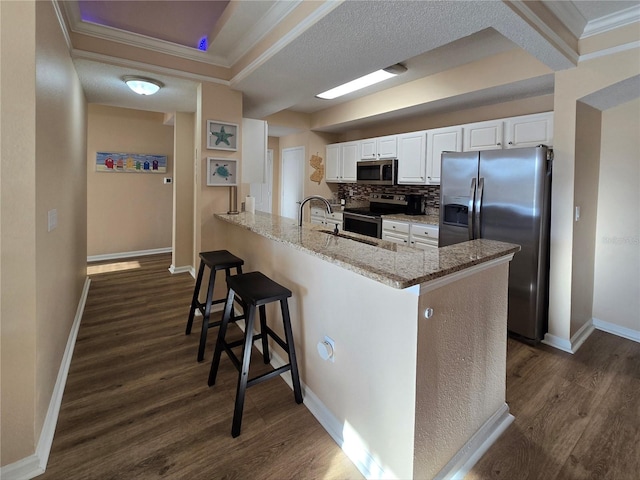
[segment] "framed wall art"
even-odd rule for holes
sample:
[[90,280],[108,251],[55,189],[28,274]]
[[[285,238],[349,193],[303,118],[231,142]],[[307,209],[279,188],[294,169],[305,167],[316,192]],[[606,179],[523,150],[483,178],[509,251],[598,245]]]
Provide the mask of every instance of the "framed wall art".
[[142,154],[119,152],[96,152],[96,172],[103,172],[140,173],[167,173],[167,155]]
[[207,186],[237,186],[237,161],[231,159],[207,157]]
[[207,120],[207,149],[212,149],[232,151],[237,151],[238,141],[239,143],[239,130],[237,124],[230,123],[211,120]]

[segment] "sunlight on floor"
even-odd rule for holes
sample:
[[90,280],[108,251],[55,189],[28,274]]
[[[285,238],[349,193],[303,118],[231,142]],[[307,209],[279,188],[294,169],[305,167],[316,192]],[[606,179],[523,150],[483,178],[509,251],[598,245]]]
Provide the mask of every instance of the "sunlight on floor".
[[140,262],[136,261],[128,261],[126,262],[120,262],[104,264],[94,265],[89,265],[87,268],[87,274],[90,275],[120,271],[131,270],[141,268]]

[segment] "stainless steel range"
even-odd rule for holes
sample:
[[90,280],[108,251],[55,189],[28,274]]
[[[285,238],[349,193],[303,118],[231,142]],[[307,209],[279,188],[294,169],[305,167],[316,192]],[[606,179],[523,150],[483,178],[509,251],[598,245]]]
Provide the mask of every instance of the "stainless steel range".
[[406,195],[380,194],[371,194],[369,198],[369,207],[353,208],[345,208],[343,212],[343,230],[368,236],[378,238],[382,237],[382,214],[406,213],[407,205]]

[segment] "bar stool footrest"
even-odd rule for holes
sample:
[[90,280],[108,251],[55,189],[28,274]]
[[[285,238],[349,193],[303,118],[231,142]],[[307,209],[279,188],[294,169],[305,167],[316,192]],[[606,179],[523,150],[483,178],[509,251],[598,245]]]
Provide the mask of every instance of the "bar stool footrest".
[[274,370],[261,375],[255,377],[247,381],[247,388],[253,385],[258,384],[262,382],[272,378],[280,375],[286,372],[291,370],[291,364],[287,364]]

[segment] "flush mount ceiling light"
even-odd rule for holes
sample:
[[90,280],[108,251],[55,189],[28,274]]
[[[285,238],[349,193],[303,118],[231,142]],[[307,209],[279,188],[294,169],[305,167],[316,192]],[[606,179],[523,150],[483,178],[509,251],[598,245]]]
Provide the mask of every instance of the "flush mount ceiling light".
[[396,64],[391,66],[374,72],[334,88],[317,95],[315,96],[322,99],[333,99],[361,89],[388,79],[407,71],[407,68],[401,64]]
[[123,80],[131,90],[140,95],[152,95],[158,92],[160,88],[164,86],[163,83],[156,80],[144,77],[136,76],[124,76]]

